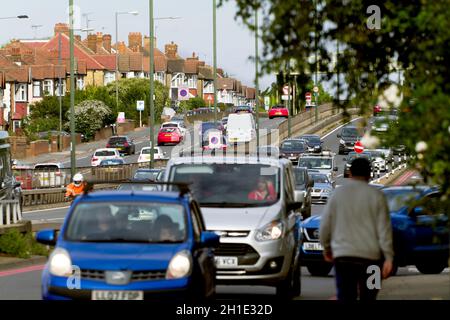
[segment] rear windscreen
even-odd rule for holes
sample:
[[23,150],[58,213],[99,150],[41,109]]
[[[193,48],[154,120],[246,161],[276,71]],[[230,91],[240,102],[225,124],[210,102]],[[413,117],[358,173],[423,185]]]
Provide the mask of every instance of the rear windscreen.
[[115,152],[113,151],[97,151],[95,154],[95,156],[102,157],[110,156],[114,156],[115,154]]

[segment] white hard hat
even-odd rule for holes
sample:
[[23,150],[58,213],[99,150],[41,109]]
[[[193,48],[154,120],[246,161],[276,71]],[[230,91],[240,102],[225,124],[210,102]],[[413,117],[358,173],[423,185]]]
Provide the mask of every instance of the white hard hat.
[[78,173],[74,175],[73,179],[74,183],[81,183],[84,179],[82,174],[80,173]]

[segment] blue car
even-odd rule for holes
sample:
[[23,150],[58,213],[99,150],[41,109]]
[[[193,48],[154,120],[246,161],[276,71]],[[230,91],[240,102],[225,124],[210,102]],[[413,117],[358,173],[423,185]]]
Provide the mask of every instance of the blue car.
[[46,300],[88,299],[93,300],[183,300],[210,298],[215,294],[215,277],[216,271],[213,248],[219,244],[219,236],[212,232],[206,231],[198,204],[192,198],[189,192],[131,191],[109,191],[95,192],[80,196],[72,203],[58,236],[55,230],[42,230],[35,236],[40,243],[55,246],[42,274],[42,297]]
[[[424,208],[423,203],[430,203],[441,196],[439,189],[430,187],[395,186],[380,189],[386,196],[391,216],[395,254],[394,263],[395,267],[393,274],[395,274],[399,266],[415,265],[422,274],[439,274],[448,266],[449,250],[449,243],[448,212],[430,211]],[[332,264],[325,262],[322,255],[323,249],[319,242],[320,216],[314,216],[302,222],[302,230],[304,237],[301,252],[302,262],[313,276],[327,276],[332,268]]]

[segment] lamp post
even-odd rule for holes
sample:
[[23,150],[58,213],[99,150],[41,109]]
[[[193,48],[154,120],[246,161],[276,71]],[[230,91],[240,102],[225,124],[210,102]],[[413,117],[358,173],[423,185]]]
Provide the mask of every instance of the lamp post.
[[217,9],[216,0],[213,0],[213,65],[214,93],[214,121],[216,124],[217,120],[217,54],[216,49],[217,51],[216,37],[217,39],[216,30],[216,13]]
[[75,131],[75,117],[74,113],[75,95],[74,71],[75,67],[74,54],[74,13],[73,0],[69,0],[69,22],[70,28],[69,32],[70,38],[70,120],[71,142],[71,174],[72,178],[75,174],[76,166],[76,154],[75,150],[76,146]]
[[119,78],[118,61],[119,54],[118,45],[118,31],[119,33],[118,24],[118,16],[128,14],[136,15],[140,14],[136,11],[131,11],[127,12],[116,12],[115,15],[116,43],[116,69],[115,83],[116,91],[116,106],[118,110],[119,93],[118,95],[118,82]]
[[259,65],[258,43],[258,8],[255,8],[255,96],[256,102],[255,106],[256,112],[256,123],[257,153],[258,158],[259,156],[259,143],[260,145],[259,136],[259,69],[258,71]]
[[0,20],[15,19],[27,19],[30,17],[27,15],[17,15],[19,16],[5,17],[0,17]]
[[154,138],[154,13],[153,11],[154,7],[153,0],[149,0],[149,6],[150,28],[150,67],[149,69],[150,73],[149,78],[150,76],[150,98],[149,96],[150,114],[149,124],[150,130],[150,165],[149,163],[150,168],[153,168],[154,160],[154,147],[155,143]]

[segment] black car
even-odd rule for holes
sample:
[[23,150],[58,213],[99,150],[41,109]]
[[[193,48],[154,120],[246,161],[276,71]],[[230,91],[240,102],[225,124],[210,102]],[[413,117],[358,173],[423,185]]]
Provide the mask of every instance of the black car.
[[343,159],[346,163],[344,167],[344,171],[343,174],[344,178],[350,177],[349,176],[350,174],[351,162],[357,158],[365,158],[369,160],[372,164],[372,157],[370,152],[366,151],[361,153],[351,152],[348,155],[348,156]]
[[136,149],[135,145],[133,140],[126,136],[114,136],[109,138],[107,145],[106,143],[106,148],[114,148],[118,150],[121,153],[129,155],[134,154]]
[[340,138],[339,145],[339,154],[346,154],[354,150],[354,146],[357,141],[360,140],[361,135],[360,134],[358,130],[355,126],[345,126],[341,131],[341,133],[337,134],[337,137]]
[[312,189],[314,185],[314,181],[309,177],[307,168],[301,167],[294,167],[295,183],[295,192],[303,192],[304,198],[302,209],[302,215],[303,219],[308,219],[311,215],[311,208],[312,204],[311,197]]
[[308,147],[305,141],[300,139],[288,139],[284,141],[283,141],[280,146],[280,157],[288,159],[295,164],[297,164],[300,155],[308,152]]
[[252,107],[250,106],[236,106],[234,109],[234,113],[253,113]]
[[304,140],[305,140],[308,146],[308,151],[311,152],[318,153],[322,152],[322,145],[323,143],[319,135],[303,135],[298,138]]

